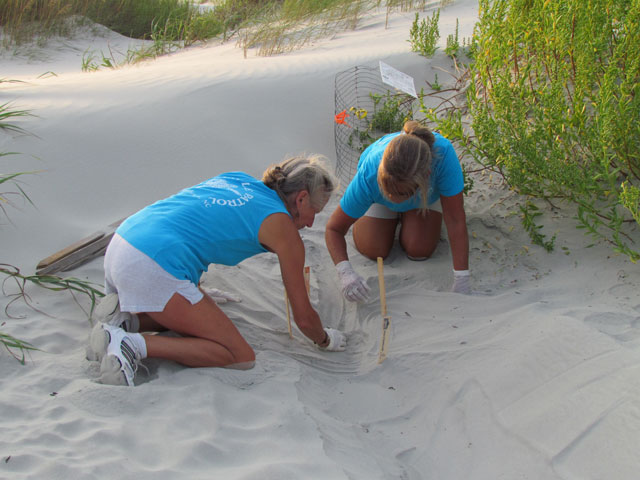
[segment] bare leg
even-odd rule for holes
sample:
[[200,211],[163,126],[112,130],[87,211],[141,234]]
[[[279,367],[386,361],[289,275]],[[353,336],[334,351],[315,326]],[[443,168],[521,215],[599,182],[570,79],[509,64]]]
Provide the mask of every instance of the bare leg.
[[400,243],[407,255],[416,258],[427,258],[431,256],[439,243],[442,221],[442,215],[439,211],[427,210],[425,215],[420,214],[418,210],[412,210],[402,214],[402,221],[400,233]]
[[389,254],[393,245],[398,220],[364,216],[357,220],[353,227],[353,236],[356,247],[360,253],[373,260],[379,257],[386,258]]
[[179,294],[174,294],[162,312],[147,312],[146,315],[162,326],[183,336],[180,338],[151,335],[145,335],[148,357],[169,359],[190,367],[222,367],[251,368],[255,361],[255,352],[240,334],[236,327],[211,298],[205,295],[203,299],[194,305]]

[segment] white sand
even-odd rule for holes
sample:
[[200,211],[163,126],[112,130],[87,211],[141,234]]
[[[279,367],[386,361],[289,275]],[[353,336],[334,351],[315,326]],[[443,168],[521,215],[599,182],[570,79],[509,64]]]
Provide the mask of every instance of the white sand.
[[[165,361],[145,361],[151,373],[139,372],[135,389],[96,384],[98,365],[83,358],[90,323],[71,295],[28,288],[37,312],[17,301],[5,316],[6,296],[0,303],[0,330],[41,347],[22,367],[6,352],[0,354],[0,478],[251,479],[637,479],[640,471],[640,269],[599,242],[595,244],[574,227],[571,210],[545,212],[545,234],[559,234],[553,254],[532,245],[520,226],[516,198],[493,178],[477,176],[473,192],[466,198],[474,288],[480,295],[466,296],[448,293],[451,277],[450,251],[444,239],[433,258],[423,263],[409,262],[397,248],[385,264],[388,309],[393,321],[387,360],[377,365],[381,326],[376,265],[350,249],[353,264],[375,291],[369,303],[359,306],[344,303],[336,286],[336,274],[324,245],[323,230],[336,198],[303,235],[312,272],[311,297],[325,324],[346,331],[349,344],[344,354],[316,351],[297,331],[292,341],[287,334],[282,287],[276,257],[264,254],[234,267],[212,267],[204,283],[241,294],[242,303],[223,306],[258,353],[254,370],[190,369]],[[130,41],[114,35],[51,44],[32,58],[3,55],[1,77],[27,82],[2,86],[2,99],[38,115],[18,123],[36,136],[0,135],[0,151],[24,152],[20,157],[2,157],[2,171],[42,170],[23,184],[35,204],[9,210],[13,224],[2,225],[2,260],[31,274],[40,259],[160,198],[219,173],[239,169],[258,176],[268,164],[293,153],[318,152],[335,161],[333,119],[335,74],[356,65],[376,65],[379,59],[414,77],[419,90],[439,66],[449,68],[442,52],[430,61],[409,51],[408,34],[414,13],[395,13],[385,31],[384,12],[371,16],[357,29],[283,56],[245,58],[234,44],[201,46],[136,66],[84,74],[80,69],[85,48],[126,50]],[[441,44],[460,18],[461,35],[470,36],[477,13],[477,1],[459,0],[441,11]],[[102,284],[102,258],[68,274]]]

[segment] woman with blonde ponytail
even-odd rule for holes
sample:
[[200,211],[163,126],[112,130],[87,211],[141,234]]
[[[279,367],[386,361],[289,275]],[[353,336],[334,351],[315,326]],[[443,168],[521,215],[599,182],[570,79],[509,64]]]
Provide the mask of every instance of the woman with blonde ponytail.
[[384,136],[368,147],[361,155],[356,174],[349,184],[338,206],[327,223],[325,233],[326,244],[338,271],[344,296],[351,301],[367,300],[369,288],[363,278],[355,272],[349,261],[345,237],[352,224],[354,243],[359,252],[371,259],[387,257],[393,245],[398,224],[400,224],[399,242],[410,260],[427,260],[436,249],[440,236],[442,219],[446,225],[453,261],[453,292],[471,293],[468,260],[469,247],[463,198],[464,181],[461,166],[452,145],[446,138],[415,121],[407,121],[402,131]]
[[[310,303],[303,276],[305,253],[299,230],[314,223],[315,215],[323,209],[334,189],[335,182],[318,157],[293,157],[268,168],[260,181],[243,172],[224,173],[148,206],[124,221],[117,230],[105,254],[105,285],[107,295],[96,308],[94,319],[98,320],[90,335],[86,358],[100,361],[100,382],[111,384],[133,385],[135,372],[141,360],[150,357],[169,359],[190,367],[224,367],[244,369],[254,366],[255,353],[217,303],[240,300],[238,296],[216,290],[206,292],[199,288],[200,277],[211,264],[234,265],[258,253],[273,252],[278,256],[282,277],[293,312],[294,320],[302,333],[324,351],[345,350],[346,338],[338,329],[324,328],[319,316]],[[145,333],[171,329],[179,336],[162,336]]]

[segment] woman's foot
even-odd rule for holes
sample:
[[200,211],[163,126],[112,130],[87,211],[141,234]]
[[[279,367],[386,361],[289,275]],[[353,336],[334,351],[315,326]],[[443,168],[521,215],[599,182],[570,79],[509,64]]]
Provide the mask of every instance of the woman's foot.
[[89,340],[89,346],[87,350],[87,359],[101,361],[99,382],[105,384],[134,386],[134,377],[141,360],[146,357],[146,348],[144,338],[139,334],[126,332],[121,328],[116,327],[103,323],[98,323],[92,330]]

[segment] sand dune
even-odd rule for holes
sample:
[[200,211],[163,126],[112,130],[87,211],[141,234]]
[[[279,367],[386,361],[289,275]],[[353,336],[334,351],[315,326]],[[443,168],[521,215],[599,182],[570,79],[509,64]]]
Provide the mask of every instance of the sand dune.
[[[478,175],[466,203],[471,244],[472,297],[449,293],[452,260],[445,239],[428,262],[410,262],[397,247],[385,263],[386,301],[392,320],[388,359],[378,365],[381,320],[378,294],[359,307],[343,301],[336,285],[337,277],[324,243],[324,226],[338,199],[333,199],[312,228],[302,231],[311,272],[311,300],[325,324],[347,332],[348,350],[330,355],[313,348],[298,331],[288,337],[282,284],[276,257],[262,254],[233,267],[212,266],[203,284],[240,294],[243,302],[222,306],[258,354],[254,370],[190,369],[165,361],[144,361],[150,372],[138,371],[135,389],[97,384],[98,366],[83,357],[89,328],[86,299],[29,287],[36,311],[17,301],[4,313],[9,297],[2,298],[2,330],[39,347],[22,367],[6,353],[0,356],[2,431],[0,438],[0,478],[263,479],[636,479],[640,470],[640,296],[640,269],[602,244],[594,244],[573,226],[571,209],[544,212],[548,232],[559,234],[554,253],[532,246],[516,215],[518,198],[489,175]],[[322,153],[335,162],[333,119],[335,74],[356,65],[376,66],[380,60],[414,77],[418,89],[441,68],[450,68],[442,53],[430,61],[409,51],[408,36],[414,13],[396,13],[385,30],[383,12],[372,13],[361,26],[286,55],[267,58],[247,56],[232,44],[200,46],[135,66],[87,73],[79,71],[85,46],[127,48],[129,40],[115,35],[77,38],[64,48],[52,44],[33,60],[23,56],[2,56],[3,77],[26,81],[3,86],[3,98],[38,115],[19,123],[34,136],[0,135],[0,150],[23,152],[19,159],[4,159],[5,171],[41,170],[25,178],[25,188],[36,205],[9,211],[13,223],[2,226],[2,260],[31,273],[40,259],[158,199],[224,171],[243,170],[258,177],[268,164],[295,152]],[[443,40],[460,18],[461,35],[470,36],[477,14],[476,1],[460,0],[441,10],[441,33]],[[351,262],[377,292],[377,265],[357,254],[350,242]],[[68,274],[102,284],[103,269],[100,257]]]

